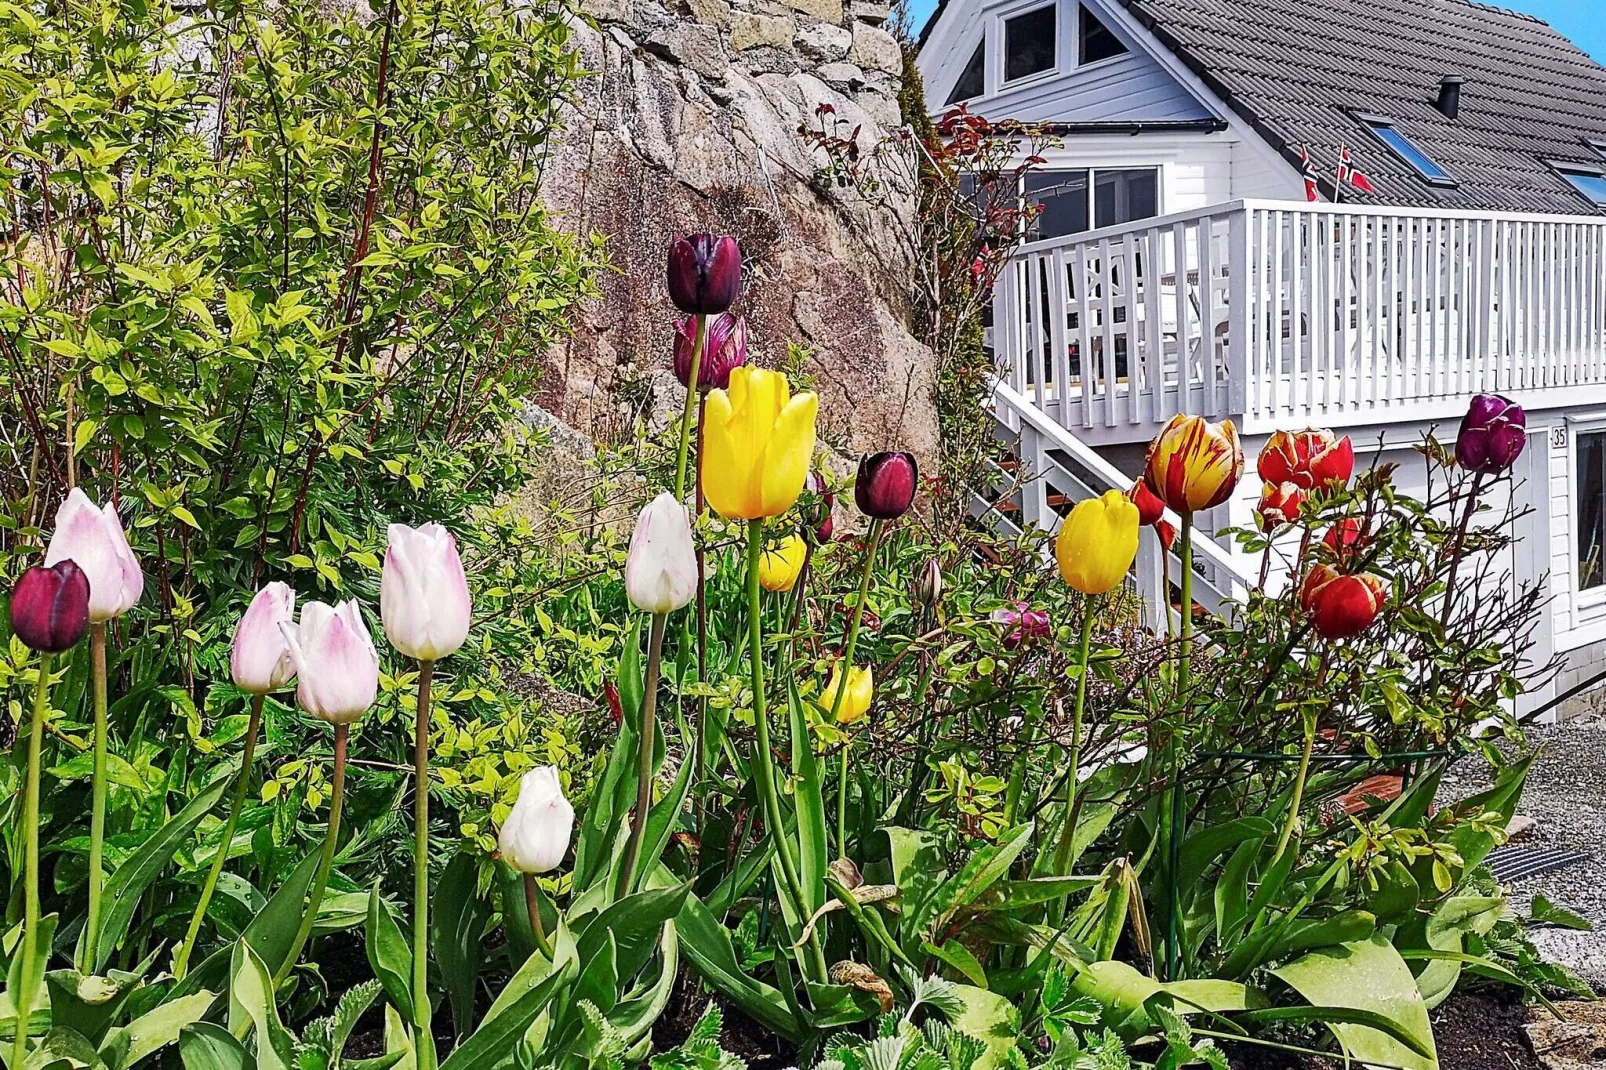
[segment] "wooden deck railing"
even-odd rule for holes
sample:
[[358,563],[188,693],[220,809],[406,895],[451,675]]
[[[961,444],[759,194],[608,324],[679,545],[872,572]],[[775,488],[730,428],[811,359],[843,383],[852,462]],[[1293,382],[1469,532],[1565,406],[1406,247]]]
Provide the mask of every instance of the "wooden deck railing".
[[1006,267],[995,290],[993,344],[1007,384],[1067,428],[1094,431],[1093,439],[1143,438],[1177,411],[1236,417],[1247,432],[1307,423],[1338,425],[1437,417],[1456,411],[1472,391],[1537,392],[1606,386],[1606,218],[1496,214],[1362,206],[1241,201],[1025,246]]

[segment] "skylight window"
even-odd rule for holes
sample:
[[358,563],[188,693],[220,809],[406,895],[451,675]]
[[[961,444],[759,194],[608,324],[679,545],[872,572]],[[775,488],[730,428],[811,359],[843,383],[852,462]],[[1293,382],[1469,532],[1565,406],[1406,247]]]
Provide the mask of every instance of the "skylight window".
[[1606,207],[1606,174],[1590,170],[1561,168],[1557,167],[1558,173],[1565,179],[1580,193],[1598,207]]
[[1054,69],[1056,62],[1056,4],[1050,4],[1004,20],[1004,63],[1003,82],[1012,82]]
[[1435,185],[1453,186],[1458,184],[1453,177],[1407,137],[1395,127],[1392,121],[1374,116],[1358,116],[1376,136],[1399,158],[1413,168],[1422,178]]
[[985,89],[985,37],[977,45],[945,103],[947,105],[953,105],[965,100],[981,96]]

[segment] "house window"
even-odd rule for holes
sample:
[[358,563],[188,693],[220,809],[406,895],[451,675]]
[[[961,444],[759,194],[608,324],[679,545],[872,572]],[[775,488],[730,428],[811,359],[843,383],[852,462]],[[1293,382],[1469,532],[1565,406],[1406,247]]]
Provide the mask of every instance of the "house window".
[[1004,20],[1004,67],[1003,80],[1008,83],[1054,69],[1056,62],[1056,5],[1051,4]]
[[1128,49],[1086,5],[1080,7],[1079,22],[1079,63],[1084,65],[1094,63],[1126,53]]
[[1606,510],[1606,432],[1577,434],[1577,488],[1578,522],[1577,563],[1579,591],[1606,586]]
[[1396,156],[1409,165],[1423,178],[1435,185],[1455,185],[1459,184],[1445,170],[1394,126],[1392,121],[1378,117],[1361,116],[1362,121]]
[[1045,240],[1158,216],[1158,169],[1086,169],[1034,172],[1025,176],[1022,194],[1028,203],[1036,203],[1041,208],[1031,225],[1028,241]]
[[985,35],[975,49],[944,105],[953,105],[965,100],[981,96],[985,89]]
[[1564,168],[1558,167],[1558,173],[1580,193],[1597,206],[1606,208],[1606,174],[1593,170]]

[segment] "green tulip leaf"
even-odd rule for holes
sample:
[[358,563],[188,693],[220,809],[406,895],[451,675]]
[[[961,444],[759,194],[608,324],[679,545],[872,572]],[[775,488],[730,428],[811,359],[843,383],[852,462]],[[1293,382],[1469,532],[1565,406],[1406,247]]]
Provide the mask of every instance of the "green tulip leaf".
[[255,1061],[241,1043],[226,1029],[213,1023],[197,1022],[181,1028],[178,1040],[179,1052],[185,1070],[254,1070]]

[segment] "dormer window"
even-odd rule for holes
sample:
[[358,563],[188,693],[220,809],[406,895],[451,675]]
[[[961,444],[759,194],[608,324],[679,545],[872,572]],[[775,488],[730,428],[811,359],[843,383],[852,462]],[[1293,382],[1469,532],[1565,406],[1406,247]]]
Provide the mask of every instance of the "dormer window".
[[1004,59],[1003,82],[1010,83],[1052,70],[1056,67],[1057,4],[1051,4],[1004,19]]
[[1086,65],[1115,57],[1127,53],[1128,49],[1087,6],[1082,5],[1079,14],[1079,64]]
[[1374,116],[1361,115],[1357,116],[1379,140],[1383,142],[1397,158],[1406,163],[1430,184],[1451,187],[1460,185],[1455,179],[1403,133],[1396,128],[1392,120]]
[[979,42],[946,101],[944,106],[951,106],[963,101],[982,96],[985,90],[985,38]]

